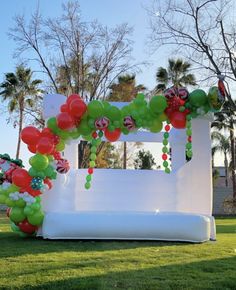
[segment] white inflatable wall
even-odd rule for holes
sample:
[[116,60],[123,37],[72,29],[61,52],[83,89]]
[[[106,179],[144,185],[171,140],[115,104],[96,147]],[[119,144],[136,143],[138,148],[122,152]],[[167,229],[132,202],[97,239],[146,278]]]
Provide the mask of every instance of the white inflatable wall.
[[[172,150],[172,171],[170,175],[162,171],[141,170],[95,169],[93,177],[91,190],[84,189],[85,178],[87,173],[87,169],[78,169],[78,141],[67,146],[64,155],[70,162],[72,168],[66,176],[60,175],[54,183],[54,188],[43,195],[43,207],[46,213],[42,231],[43,237],[48,238],[111,239],[157,239],[200,242],[211,239],[215,239],[215,225],[212,216],[212,188],[211,155],[210,124],[213,116],[209,115],[192,120],[192,135],[193,157],[191,161],[186,163],[185,158],[185,151],[186,137],[185,130],[172,129],[170,133],[170,143]],[[45,119],[58,114],[60,105],[64,103],[66,97],[61,95],[46,95],[44,99],[44,115]],[[121,141],[162,142],[162,133],[156,134],[142,131],[126,136],[122,134]],[[112,103],[121,108],[126,103]]]

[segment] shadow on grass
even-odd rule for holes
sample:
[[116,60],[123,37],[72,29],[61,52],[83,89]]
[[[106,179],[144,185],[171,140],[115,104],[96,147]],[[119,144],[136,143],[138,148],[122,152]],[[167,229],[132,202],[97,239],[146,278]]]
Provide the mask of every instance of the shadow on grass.
[[[91,276],[75,277],[64,278],[49,282],[40,283],[36,286],[28,286],[26,281],[24,289],[90,289],[104,290],[107,289],[133,289],[138,290],[161,289],[189,289],[229,289],[236,290],[236,277],[235,273],[236,265],[236,260],[233,256],[229,258],[219,259],[181,264],[176,264],[164,266],[158,265],[158,260],[155,267],[115,272],[111,270],[104,274]],[[140,268],[138,264],[136,268]]]

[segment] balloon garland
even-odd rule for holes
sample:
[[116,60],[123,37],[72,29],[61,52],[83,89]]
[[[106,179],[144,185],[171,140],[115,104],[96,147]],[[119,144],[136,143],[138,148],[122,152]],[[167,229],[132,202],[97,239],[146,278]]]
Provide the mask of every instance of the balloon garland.
[[40,196],[45,190],[49,190],[53,187],[52,180],[56,180],[57,174],[66,174],[70,168],[69,162],[61,156],[60,152],[64,150],[66,142],[70,139],[82,138],[90,142],[90,159],[85,185],[86,190],[91,187],[92,176],[96,165],[97,149],[103,138],[109,142],[116,142],[122,133],[126,135],[142,128],[154,133],[160,132],[164,126],[162,156],[165,173],[171,173],[171,167],[168,161],[170,152],[168,148],[171,126],[178,129],[185,129],[187,137],[186,150],[187,157],[192,158],[192,139],[191,120],[210,111],[219,111],[224,101],[224,97],[221,83],[221,87],[211,87],[208,94],[199,88],[189,94],[186,88],[180,88],[172,87],[166,90],[163,95],[153,96],[148,104],[143,94],[139,94],[132,102],[120,109],[104,101],[94,100],[87,104],[76,94],[70,95],[61,107],[58,115],[47,120],[46,128],[40,130],[32,126],[25,127],[21,133],[21,140],[27,144],[29,151],[34,154],[29,161],[30,166],[29,170],[24,170],[21,160],[11,160],[8,154],[0,155],[0,203],[8,206],[7,214],[10,218],[12,230],[23,236],[34,235],[42,224],[44,216],[41,206],[41,200]]

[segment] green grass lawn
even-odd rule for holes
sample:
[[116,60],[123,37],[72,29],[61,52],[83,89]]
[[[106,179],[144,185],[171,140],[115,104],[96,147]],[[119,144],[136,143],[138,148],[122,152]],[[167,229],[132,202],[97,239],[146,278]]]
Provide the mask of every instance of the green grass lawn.
[[194,289],[236,289],[236,218],[217,219],[217,242],[209,242],[201,244],[158,242],[125,242],[62,241],[51,241],[36,239],[22,239],[10,231],[8,221],[2,213],[0,219],[0,289],[110,289]]

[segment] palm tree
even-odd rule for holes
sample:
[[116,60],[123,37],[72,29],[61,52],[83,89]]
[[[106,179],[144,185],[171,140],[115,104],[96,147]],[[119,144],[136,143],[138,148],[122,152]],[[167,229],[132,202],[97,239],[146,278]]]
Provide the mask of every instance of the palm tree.
[[5,76],[5,80],[0,84],[0,88],[3,89],[0,93],[2,97],[3,101],[8,101],[8,109],[9,113],[16,113],[18,117],[18,124],[19,128],[18,133],[18,140],[16,154],[16,158],[19,158],[21,141],[20,135],[23,127],[24,119],[25,114],[29,113],[28,109],[34,109],[37,105],[37,101],[41,98],[40,95],[43,91],[38,88],[38,86],[42,81],[38,79],[32,80],[32,76],[33,72],[29,68],[25,68],[22,64],[16,68],[16,72],[6,73]]
[[[142,92],[146,90],[145,86],[141,84],[137,85],[136,84],[135,75],[133,74],[126,74],[118,77],[118,83],[113,83],[110,87],[111,90],[108,99],[110,101],[126,102],[130,102],[132,100],[136,97],[137,93]],[[123,169],[127,169],[127,142],[124,142],[123,153]]]
[[225,176],[225,184],[227,188],[228,186],[228,170],[229,164],[228,159],[228,155],[230,151],[230,139],[231,138],[227,137],[219,132],[214,131],[213,133],[212,131],[212,141],[213,139],[216,143],[214,147],[213,147],[216,154],[217,151],[222,153],[224,154],[224,158]]
[[230,146],[230,158],[231,156],[230,169],[232,174],[233,195],[233,197],[236,201],[236,178],[235,174],[236,170],[236,159],[235,148],[236,144],[235,139],[235,129],[236,117],[236,113],[232,108],[229,102],[227,101],[226,101],[223,106],[221,112],[219,112],[215,113],[215,119],[213,123],[212,122],[212,127],[217,129],[218,131],[224,130],[229,132]]
[[168,66],[167,68],[161,67],[159,67],[156,74],[156,78],[157,82],[156,91],[161,91],[165,90],[168,86],[172,86],[173,85],[177,87],[185,86],[190,85],[195,86],[196,84],[195,76],[189,72],[191,65],[189,62],[183,60],[183,59],[177,58],[179,59],[168,59]]

